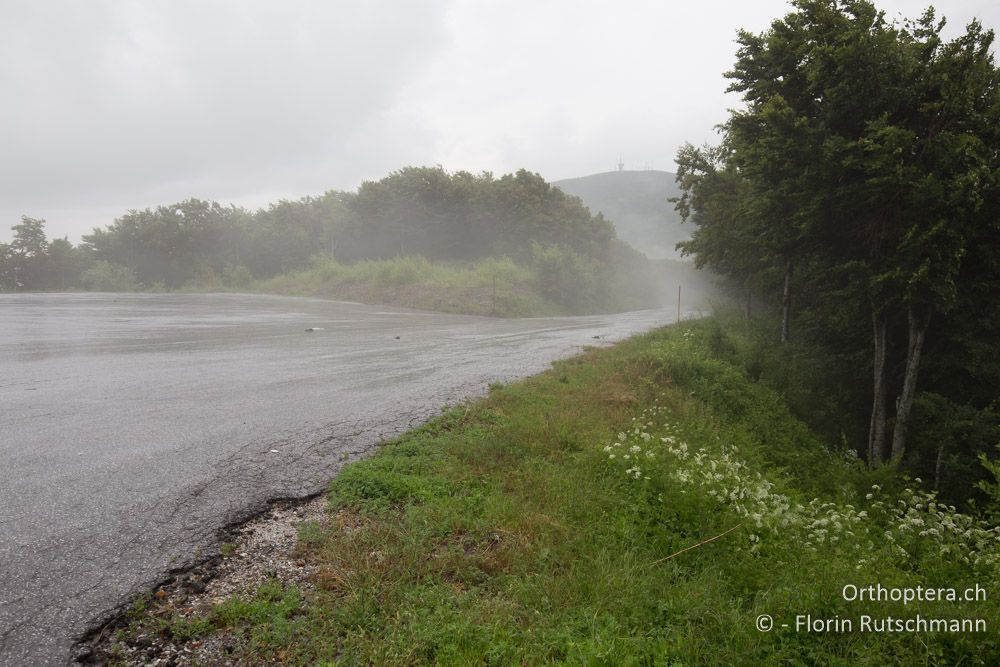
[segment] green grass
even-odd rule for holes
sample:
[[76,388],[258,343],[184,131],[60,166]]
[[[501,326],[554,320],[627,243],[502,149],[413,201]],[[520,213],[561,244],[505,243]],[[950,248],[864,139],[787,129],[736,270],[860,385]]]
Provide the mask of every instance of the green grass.
[[564,313],[565,309],[545,299],[536,288],[532,271],[506,258],[492,258],[464,264],[433,262],[421,257],[402,257],[384,260],[367,260],[347,265],[330,259],[318,259],[310,268],[251,283],[248,287],[253,291],[340,299],[448,312],[512,317]]
[[[846,453],[831,450],[792,415],[780,397],[726,358],[741,344],[707,320],[662,330],[555,364],[551,371],[510,386],[495,386],[487,398],[450,409],[437,419],[381,447],[375,456],[347,467],[330,485],[331,528],[302,527],[300,549],[318,568],[315,591],[304,593],[272,583],[248,598],[234,598],[167,631],[189,636],[226,632],[236,639],[236,658],[248,663],[376,665],[452,664],[695,665],[1000,665],[997,629],[1000,555],[996,534],[924,496],[915,485],[886,470],[870,471]],[[844,585],[985,587],[986,602],[851,602],[842,597]],[[986,633],[861,633],[860,615],[986,619]],[[852,632],[795,632],[797,614],[854,620]],[[760,614],[772,615],[777,626],[767,633],[755,627]]]
[[417,255],[378,260],[363,260],[347,265],[320,254],[306,268],[255,281],[244,267],[230,267],[221,275],[205,269],[184,285],[184,291],[203,292],[229,291],[269,293],[326,298],[457,313],[505,317],[523,317],[614,312],[654,307],[661,302],[658,291],[650,282],[654,275],[642,273],[643,265],[622,264],[612,271],[599,262],[590,262],[564,249],[548,248],[526,264],[504,257],[494,257],[466,262],[431,261]]

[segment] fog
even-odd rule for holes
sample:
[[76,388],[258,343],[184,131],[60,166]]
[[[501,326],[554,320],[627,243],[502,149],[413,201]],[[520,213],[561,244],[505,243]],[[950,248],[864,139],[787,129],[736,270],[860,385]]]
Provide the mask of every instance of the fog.
[[[774,626],[775,617],[753,614],[784,599],[847,610],[827,594],[839,575],[967,586],[1000,561],[996,531],[955,507],[995,518],[998,503],[976,465],[999,476],[994,450],[1000,365],[987,363],[1000,331],[991,310],[998,191],[981,176],[996,166],[995,64],[984,58],[986,39],[973,32],[974,59],[936,56],[935,31],[918,39],[856,29],[805,33],[794,52],[763,49],[799,111],[770,98],[761,117],[732,125],[724,151],[683,149],[683,189],[674,181],[678,148],[717,141],[717,129],[741,100],[726,92],[740,28],[759,34],[791,7],[785,1],[191,0],[0,1],[0,664],[64,665],[71,655],[101,663],[89,641],[124,635],[104,624],[134,599],[155,624],[132,627],[128,660],[150,662],[155,646],[192,639],[188,646],[307,660],[270,646],[258,653],[251,615],[325,652],[323,658],[366,661],[343,642],[362,634],[412,644],[377,655],[459,661],[490,641],[489,656],[530,638],[526,661],[625,649],[684,661],[727,652],[941,657],[988,645],[954,635],[926,645],[921,637],[799,638]],[[164,597],[167,578],[186,595],[236,592],[186,568],[207,558],[214,569],[236,550],[229,530],[276,499],[300,500],[330,488],[339,533],[376,574],[305,558],[340,558],[333,544],[298,533],[303,597],[283,579],[281,602],[263,588],[243,606],[257,610],[210,638],[231,609],[217,605],[208,621]],[[404,446],[405,465],[376,463],[354,478],[340,470],[445,409],[457,408]],[[974,17],[1000,25],[1000,4],[943,0],[952,38]],[[420,522],[420,539],[372,551],[371,536]],[[407,636],[368,613],[376,605],[431,628]],[[917,18],[926,0],[882,0],[889,17]],[[399,572],[428,605],[380,587]],[[275,560],[244,561],[277,586]],[[525,610],[558,612],[536,633]],[[503,385],[558,366],[536,385]],[[330,642],[299,621],[340,629]],[[993,607],[954,607],[957,614],[998,615]],[[704,589],[695,607],[664,603]],[[355,504],[328,482],[357,486]],[[536,594],[566,588],[563,601]]]
[[[367,3],[155,2],[101,1],[82,3],[4,3],[0,34],[0,84],[5,102],[0,108],[0,240],[7,240],[22,214],[46,219],[49,238],[67,235],[72,240],[128,211],[195,197],[254,207],[279,199],[348,189],[407,165],[441,165],[450,170],[509,172],[523,167],[554,180],[613,170],[620,159],[627,169],[671,169],[678,145],[714,140],[713,128],[738,101],[725,93],[724,71],[732,65],[737,27],[760,31],[789,7],[783,2],[614,3],[506,2],[371,2]],[[975,15],[996,26],[1000,11],[993,2],[951,1],[936,6],[958,28]],[[891,15],[917,16],[925,2],[895,0],[878,3]]]

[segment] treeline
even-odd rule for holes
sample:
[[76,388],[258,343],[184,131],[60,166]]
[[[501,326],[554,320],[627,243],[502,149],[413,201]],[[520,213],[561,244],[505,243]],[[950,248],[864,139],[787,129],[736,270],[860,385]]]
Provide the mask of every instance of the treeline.
[[806,381],[815,399],[801,415],[824,428],[831,438],[844,439],[874,467],[891,462],[955,499],[968,499],[985,473],[980,460],[995,455],[1000,436],[1000,359],[996,353],[1000,329],[1000,74],[990,55],[994,34],[974,21],[951,42],[941,38],[943,25],[930,10],[917,20],[892,23],[868,1],[797,0],[793,11],[762,34],[741,33],[730,89],[743,95],[745,109],[731,112],[719,146],[698,148],[688,145],[678,153],[679,211],[697,225],[691,241],[680,245],[701,264],[729,276],[746,296],[749,314],[753,295],[761,296],[782,315],[775,337],[786,344],[788,365],[794,365],[796,340],[827,360]]
[[375,182],[366,182],[355,192],[332,192],[295,201],[283,200],[257,212],[194,199],[152,209],[130,211],[108,226],[85,236],[77,248],[65,240],[46,241],[43,221],[25,217],[15,228],[11,244],[0,244],[0,290],[94,289],[98,290],[175,289],[190,286],[221,284],[236,288],[308,267],[320,257],[342,263],[418,256],[435,262],[466,263],[493,257],[506,257],[533,271],[541,294],[571,313],[653,305],[653,276],[645,257],[617,239],[612,224],[534,173],[523,170],[497,178],[489,174],[449,173],[440,168],[407,167]]

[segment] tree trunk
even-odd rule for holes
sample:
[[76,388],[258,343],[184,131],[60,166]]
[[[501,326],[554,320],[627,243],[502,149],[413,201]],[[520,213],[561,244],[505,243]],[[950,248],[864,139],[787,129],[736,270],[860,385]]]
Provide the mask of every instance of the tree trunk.
[[752,289],[747,286],[745,308],[747,321],[752,318]]
[[873,324],[873,402],[870,425],[868,449],[868,458],[869,466],[873,467],[885,461],[886,447],[885,433],[886,423],[885,396],[886,392],[885,377],[887,320],[884,313],[873,312],[872,318]]
[[911,306],[908,312],[908,323],[909,339],[906,364],[902,390],[896,402],[896,419],[893,432],[892,451],[892,458],[899,466],[905,453],[906,439],[906,429],[915,393],[921,353],[930,317],[930,311],[929,307],[924,307],[918,312]]
[[941,476],[943,464],[943,457],[945,449],[945,445],[942,443],[938,449],[935,465],[934,491],[940,491]]
[[789,342],[790,336],[790,315],[792,295],[791,281],[792,277],[793,267],[792,259],[788,258],[786,262],[784,280],[784,286],[782,300],[782,318],[781,343],[785,343]]

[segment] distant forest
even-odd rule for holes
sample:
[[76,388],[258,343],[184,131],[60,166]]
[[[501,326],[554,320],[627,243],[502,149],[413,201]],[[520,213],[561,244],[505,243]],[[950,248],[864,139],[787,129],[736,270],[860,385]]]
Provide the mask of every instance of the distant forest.
[[523,170],[497,178],[488,173],[448,172],[439,167],[406,167],[378,181],[363,183],[355,193],[334,191],[293,201],[283,200],[255,212],[196,199],[146,210],[131,210],[103,229],[96,229],[75,247],[66,239],[47,240],[43,221],[25,216],[13,229],[13,242],[0,245],[0,290],[168,290],[216,284],[237,290],[257,281],[301,270],[322,261],[348,263],[418,256],[437,263],[463,264],[501,256],[531,270],[539,293],[566,312],[595,312],[653,305],[653,277],[645,257],[617,238],[613,225],[600,214],[592,215],[577,197],[569,196],[534,173]]

